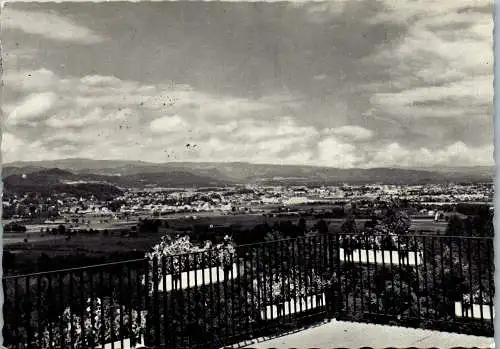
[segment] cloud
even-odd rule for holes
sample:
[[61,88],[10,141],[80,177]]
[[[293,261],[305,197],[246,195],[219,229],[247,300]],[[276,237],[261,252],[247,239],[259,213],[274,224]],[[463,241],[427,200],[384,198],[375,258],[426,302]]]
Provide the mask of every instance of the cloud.
[[336,1],[323,1],[295,2],[297,3],[292,2],[290,6],[295,7],[305,7],[309,20],[314,22],[323,23],[328,21],[332,19],[332,17],[342,14],[348,2],[347,0],[338,0]]
[[7,119],[8,124],[17,125],[24,123],[36,122],[38,120],[44,117],[55,105],[57,101],[57,97],[55,93],[51,92],[44,92],[42,93],[34,93],[30,95],[22,101],[16,106],[7,106],[5,111],[9,112]]
[[[110,76],[60,77],[52,72],[43,70],[16,73],[17,80],[7,73],[7,81],[17,81],[13,86],[7,85],[27,97],[9,105],[12,110],[5,124],[4,155],[8,160],[33,160],[41,158],[80,157],[107,159],[139,159],[156,162],[167,161],[244,161],[267,163],[320,165],[345,168],[364,166],[414,166],[437,164],[458,164],[491,163],[491,147],[473,147],[463,142],[448,144],[444,149],[406,147],[397,142],[387,143],[372,150],[373,131],[357,125],[345,125],[323,130],[306,124],[292,116],[280,115],[284,95],[272,96],[260,99],[245,99],[202,92],[185,85],[173,85],[167,84],[151,86]],[[290,95],[291,105],[297,103]]]
[[18,91],[22,91],[37,92],[35,91],[43,92],[52,87],[60,80],[55,76],[53,72],[46,69],[38,69],[40,70],[28,71],[9,71],[2,76],[2,79],[7,86],[11,89],[14,89]]
[[171,116],[166,116],[158,118],[150,122],[150,128],[153,133],[165,134],[166,133],[182,131],[188,127],[188,125],[181,117],[177,115]]
[[24,146],[24,142],[20,139],[12,134],[8,132],[2,132],[2,143],[1,141],[2,149],[2,161],[13,161],[17,160],[15,155],[18,154],[19,150]]
[[397,143],[391,143],[378,150],[373,158],[366,166],[373,167],[393,166],[396,164],[403,167],[423,167],[431,165],[442,165],[447,166],[452,165],[456,166],[493,165],[493,145],[477,147],[470,147],[462,142],[455,142],[442,149],[432,150],[425,147],[418,149],[409,149]]
[[[364,0],[263,6],[258,15],[263,31],[249,31],[246,27],[255,21],[253,7],[236,6],[234,11],[206,10],[210,20],[199,22],[197,15],[189,16],[197,26],[202,23],[204,31],[184,31],[193,23],[176,20],[180,5],[171,4],[170,33],[160,35],[165,16],[149,16],[150,9],[135,14],[139,19],[124,14],[108,33],[109,45],[94,47],[60,44],[73,42],[70,37],[46,40],[7,26],[9,56],[4,75],[6,131],[19,139],[38,145],[40,153],[103,158],[121,157],[158,161],[184,160],[241,161],[322,165],[347,167],[385,164],[389,166],[427,162],[434,164],[487,163],[492,142],[492,3],[484,1],[434,1]],[[110,29],[106,17],[93,7],[65,8],[66,24]],[[134,42],[118,36],[138,20],[146,19],[150,25],[137,29]],[[27,151],[15,154],[26,159],[35,156]],[[92,54],[92,60],[76,61],[88,52]],[[33,71],[12,71],[20,67],[35,67]],[[137,62],[147,62],[142,69],[137,69]],[[24,38],[26,43],[18,49],[16,44]],[[31,57],[16,59],[22,52]],[[242,15],[251,20],[241,23]],[[69,18],[79,18],[78,25]],[[42,16],[54,14],[35,12]],[[123,57],[123,47],[129,48]]]
[[325,133],[329,133],[338,136],[343,137],[350,140],[361,141],[365,141],[370,140],[373,136],[373,131],[367,129],[359,126],[351,125],[346,125],[331,129],[325,130]]
[[[278,117],[282,102],[288,99],[294,104],[293,98],[282,94],[268,95],[259,99],[249,99],[205,93],[184,85],[161,84],[152,86],[133,81],[122,80],[112,76],[60,77],[47,70],[6,73],[7,87],[29,97],[11,104],[13,110],[6,123],[7,132],[39,142],[39,154],[48,149],[66,156],[114,157],[121,156],[145,159],[152,161],[181,160],[225,160],[245,158],[250,161],[274,162],[277,157],[286,162],[288,158],[296,159],[299,151],[310,148],[318,134],[314,127],[298,125],[294,118],[287,116]],[[15,153],[23,159],[30,159],[34,154],[26,153]],[[36,131],[25,124],[29,119],[36,127]],[[193,148],[185,148],[187,143],[194,144]],[[52,103],[45,102],[46,108],[39,102],[47,100]],[[55,104],[54,96],[60,96]]]
[[327,79],[329,77],[325,74],[318,74],[314,76],[313,75],[313,79],[317,81],[323,81]]
[[36,161],[37,160],[47,160],[63,158],[65,154],[56,150],[48,148],[45,148],[42,140],[36,140],[28,142],[13,134],[12,133],[3,131],[2,134],[2,162],[10,162],[23,160],[27,159]]
[[119,79],[115,77],[106,76],[94,75],[88,75],[80,79],[81,83],[87,86],[94,87],[99,87],[103,88],[112,87],[116,87],[120,85],[121,83],[120,79]]
[[[49,118],[45,121],[45,125],[57,129],[80,128],[87,126],[94,126],[98,125],[107,119],[111,115],[107,115],[105,109],[97,107],[86,112],[80,112],[76,113],[70,110],[66,112],[59,112]],[[124,118],[119,116],[124,114],[120,113],[115,113],[113,112],[111,116],[114,119],[111,121],[117,121],[124,120]]]
[[335,137],[331,136],[325,138],[318,143],[319,154],[318,159],[321,165],[342,168],[350,168],[359,166],[359,162],[363,160],[362,156],[357,155],[357,151],[356,146],[339,140]]
[[15,29],[20,30],[28,34],[39,35],[49,39],[66,42],[85,44],[92,44],[101,42],[105,40],[104,38],[90,29],[80,25],[69,19],[60,16],[54,13],[17,10],[6,6],[2,10],[2,32],[6,29]]
[[372,83],[361,87],[362,90],[372,92],[371,102],[378,114],[387,114],[397,118],[456,118],[476,117],[491,118],[493,95],[493,65],[492,36],[493,26],[491,1],[442,1],[438,4],[433,1],[423,1],[413,2],[385,0],[388,10],[380,13],[372,18],[372,22],[383,23],[394,22],[407,24],[407,33],[391,45],[382,45],[376,53],[364,58],[364,62],[374,63],[389,73],[391,80]]

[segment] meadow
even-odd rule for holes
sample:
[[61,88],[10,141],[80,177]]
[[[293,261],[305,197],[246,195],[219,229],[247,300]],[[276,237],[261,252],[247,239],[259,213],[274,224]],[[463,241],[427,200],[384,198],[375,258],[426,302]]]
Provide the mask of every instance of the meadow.
[[[25,273],[73,267],[138,258],[142,258],[165,234],[193,234],[193,232],[207,232],[211,235],[237,234],[241,236],[247,236],[257,226],[265,224],[271,228],[277,223],[290,221],[294,224],[298,223],[299,217],[271,217],[260,214],[239,214],[241,215],[201,216],[187,216],[163,217],[162,221],[168,223],[168,228],[162,227],[156,232],[141,232],[133,236],[130,232],[137,222],[132,221],[124,222],[116,222],[114,226],[99,227],[95,226],[93,233],[77,234],[71,236],[51,235],[45,234],[42,238],[38,232],[33,232],[28,235],[28,243],[24,242],[25,233],[8,233],[4,238],[4,270],[5,274],[20,273]],[[444,232],[446,228],[446,222],[435,222],[431,219],[415,219],[412,224],[412,230],[420,233],[431,234],[439,234]],[[339,233],[344,219],[323,219],[328,225],[328,233]],[[318,218],[306,217],[305,221],[307,230],[311,230],[318,221]],[[366,219],[355,220],[359,229],[363,229]],[[102,233],[104,228],[108,229],[107,234]]]

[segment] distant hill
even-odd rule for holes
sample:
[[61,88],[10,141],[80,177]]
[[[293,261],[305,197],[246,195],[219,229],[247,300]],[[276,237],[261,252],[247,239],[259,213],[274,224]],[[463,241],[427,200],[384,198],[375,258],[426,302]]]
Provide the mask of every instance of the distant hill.
[[229,181],[219,179],[203,174],[199,174],[188,171],[173,170],[162,172],[159,171],[142,173],[137,173],[126,175],[105,177],[112,182],[124,187],[142,187],[146,186],[169,187],[177,188],[180,187],[201,187],[220,186],[229,184]]
[[98,176],[92,175],[82,176],[74,174],[68,171],[55,168],[21,174],[17,173],[12,174],[3,177],[4,190],[8,193],[21,193],[36,192],[45,195],[50,195],[54,193],[65,193],[72,194],[76,196],[87,197],[93,196],[101,200],[110,199],[119,195],[123,194],[123,190],[107,182]]
[[259,183],[263,184],[332,185],[342,183],[362,184],[369,183],[398,184],[419,184],[434,183],[491,181],[494,177],[494,167],[468,167],[408,169],[396,168],[342,169],[326,167],[283,165],[254,164],[242,162],[219,163],[207,162],[174,162],[158,164],[139,161],[72,159],[49,161],[7,163],[3,169],[3,178],[16,174],[39,172],[43,174],[43,169],[49,169],[56,168],[70,172],[76,178],[106,182],[121,187],[139,187],[150,185],[166,187],[203,186],[219,186],[229,184],[242,184]]
[[37,192],[48,195],[52,193],[72,193],[84,197],[94,196],[100,198],[111,198],[122,194],[124,188],[140,188],[148,186],[165,187],[192,187],[221,186],[229,183],[219,179],[187,172],[180,171],[137,173],[128,175],[118,176],[82,172],[76,173],[60,168],[53,168],[47,169],[40,166],[12,167],[8,166],[3,169],[3,182],[5,191],[15,193]]
[[424,170],[440,172],[441,173],[445,173],[451,176],[468,176],[473,177],[494,178],[495,174],[495,166],[485,166],[465,167],[461,166],[447,167],[439,167],[435,166],[437,167],[432,167],[424,168]]

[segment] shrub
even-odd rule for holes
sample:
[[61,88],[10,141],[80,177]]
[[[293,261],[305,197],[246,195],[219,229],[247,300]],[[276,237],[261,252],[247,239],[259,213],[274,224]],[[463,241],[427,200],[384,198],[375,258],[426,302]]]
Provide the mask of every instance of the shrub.
[[[86,307],[83,314],[72,314],[71,308],[67,307],[59,318],[57,322],[50,323],[44,331],[41,343],[37,343],[41,349],[56,347],[62,342],[69,347],[76,348],[90,348],[107,343],[117,341],[123,338],[130,338],[134,341],[138,341],[143,333],[145,326],[146,315],[143,310],[140,315],[137,310],[132,310],[122,307],[115,301],[109,298],[99,299],[101,298],[92,299],[88,298],[86,303]],[[85,329],[81,328],[83,322]]]

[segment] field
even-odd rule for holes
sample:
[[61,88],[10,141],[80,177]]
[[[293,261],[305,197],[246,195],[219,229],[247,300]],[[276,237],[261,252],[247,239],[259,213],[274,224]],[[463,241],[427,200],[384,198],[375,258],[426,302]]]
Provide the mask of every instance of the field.
[[[278,221],[290,220],[294,222],[298,221],[299,217],[266,217],[261,214],[248,214],[246,215],[231,215],[204,217],[197,217],[196,219],[188,218],[167,219],[172,229],[182,231],[188,229],[194,225],[198,225],[233,226],[233,228],[250,229],[258,224],[267,223],[271,225]],[[417,231],[422,231],[443,232],[446,228],[447,222],[436,222],[431,218],[420,218],[413,219],[411,229]],[[329,225],[329,231],[333,233],[339,231],[344,219],[331,218],[333,219],[326,218],[325,220]],[[309,229],[319,220],[314,218],[306,218],[306,224]],[[369,219],[357,219],[358,227],[362,230],[364,223]]]
[[[240,232],[249,230],[259,224],[266,223],[272,227],[274,223],[289,220],[296,224],[299,217],[266,217],[261,214],[229,215],[212,216],[194,216],[178,215],[174,217],[162,218],[168,222],[169,228],[160,228],[159,233],[141,233],[137,237],[121,236],[120,231],[129,231],[136,221],[115,222],[98,226],[93,223],[85,228],[106,229],[117,231],[113,236],[106,236],[100,232],[88,235],[74,235],[69,238],[59,235],[46,235],[42,236],[38,230],[28,228],[28,233],[7,233],[3,235],[4,250],[10,252],[11,261],[4,260],[4,270],[14,272],[26,272],[39,271],[47,269],[71,267],[113,261],[140,258],[156,244],[160,241],[162,235],[189,231],[196,227],[219,227],[234,232]],[[435,222],[431,219],[417,219],[413,221],[412,229],[416,231],[425,231],[429,233],[442,233],[446,228],[446,222]],[[344,219],[324,219],[328,223],[330,233],[339,232]],[[310,229],[317,223],[318,219],[306,218],[306,227]],[[53,260],[49,265],[41,266],[40,258]],[[361,230],[366,220],[360,219],[356,221]],[[24,243],[24,237],[28,237],[28,242]]]

